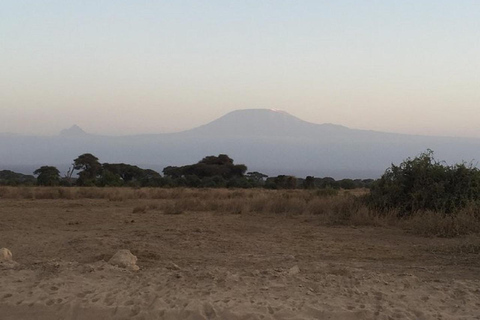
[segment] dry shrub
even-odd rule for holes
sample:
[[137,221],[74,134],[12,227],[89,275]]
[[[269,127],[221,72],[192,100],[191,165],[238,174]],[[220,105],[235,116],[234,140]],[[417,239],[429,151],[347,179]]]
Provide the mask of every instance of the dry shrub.
[[320,220],[325,224],[332,225],[343,225],[366,226],[382,226],[391,225],[392,223],[391,215],[380,214],[367,208],[367,206],[357,197],[347,193],[343,195],[316,198],[308,202],[306,209],[307,213],[319,216]]
[[133,198],[138,199],[145,199],[149,197],[149,195],[148,190],[144,189],[135,189],[133,194]]
[[1,186],[0,191],[0,199],[107,199],[111,201],[118,201],[151,199],[160,200],[132,208],[134,213],[150,210],[161,210],[166,214],[180,214],[188,211],[226,213],[240,214],[249,212],[255,214],[271,213],[289,216],[294,215],[307,214],[317,216],[316,220],[326,225],[387,226],[402,227],[415,234],[429,236],[451,237],[473,233],[480,233],[480,207],[471,206],[456,213],[447,215],[429,211],[416,213],[407,218],[399,218],[398,210],[382,211],[382,212],[367,208],[363,199],[364,192],[359,196],[348,193],[331,190],[275,190],[253,189],[244,190],[234,189],[199,189],[177,188],[173,189],[153,188],[134,189],[130,188],[67,187],[17,187]]
[[174,188],[176,189],[171,189],[170,196],[169,198],[172,199],[177,199],[185,197],[188,192],[188,189],[180,188]]
[[333,197],[338,195],[339,193],[339,191],[335,189],[330,188],[326,188],[324,189],[319,189],[315,191],[315,195],[321,197]]
[[466,243],[457,246],[455,251],[456,253],[469,254],[480,254],[480,244],[478,243]]
[[234,214],[240,214],[245,213],[250,210],[248,210],[248,205],[245,200],[241,199],[233,199],[230,201],[226,202],[227,205],[225,209],[225,212],[233,213]]
[[332,203],[337,199],[333,200],[329,198],[316,198],[310,201],[309,201],[306,207],[306,212],[310,214],[317,215],[326,215],[332,212]]
[[424,236],[453,237],[475,233],[480,233],[480,216],[473,210],[468,208],[453,214],[443,214],[431,211],[419,212],[404,220],[402,224],[407,230],[415,234]]
[[356,197],[349,195],[344,195],[346,196],[338,197],[332,204],[332,211],[330,217],[330,222],[334,224],[351,224],[351,220],[352,216],[356,214],[359,210],[362,205],[357,199]]
[[70,200],[75,199],[75,191],[70,188],[61,188],[61,187],[57,189],[59,198],[62,199],[66,199]]
[[35,197],[34,188],[28,187],[22,187],[18,190],[19,192],[20,193],[15,193],[13,194],[18,196],[14,198],[31,199],[35,199]]
[[149,194],[151,199],[167,199],[171,198],[171,189],[166,189],[157,188],[153,189],[148,190],[150,191]]
[[184,210],[179,205],[177,201],[169,201],[167,202],[166,202],[163,208],[163,210],[164,214],[171,215],[176,215],[184,213]]
[[249,205],[248,205],[250,213],[251,212],[258,213],[265,212],[270,200],[269,197],[264,194],[262,194],[250,200],[249,201]]
[[384,214],[371,210],[365,206],[361,206],[358,210],[351,215],[349,221],[351,225],[358,226],[394,226],[398,224],[398,219],[395,215],[387,214],[389,215]]
[[147,210],[156,210],[160,208],[160,207],[159,203],[155,202],[151,202],[153,203],[148,204],[147,208],[149,209]]
[[108,195],[110,190],[106,189],[103,189],[95,187],[82,187],[77,189],[77,197],[79,198],[94,199],[99,199],[108,198]]
[[442,242],[441,245],[432,245],[426,248],[426,250],[432,253],[438,254],[449,255],[452,257],[454,257],[459,254],[469,254],[476,255],[480,254],[480,236],[471,234],[473,235],[467,235],[455,241]]
[[292,197],[287,194],[283,194],[283,195],[271,197],[265,205],[265,211],[277,214],[301,214],[305,211],[306,203],[304,199]]
[[0,198],[5,198],[15,199],[20,198],[20,188],[15,187],[11,187],[3,186],[5,187],[0,187]]
[[118,192],[114,192],[108,193],[108,197],[109,201],[124,201],[126,199],[124,194],[117,191]]
[[203,201],[203,205],[202,207],[204,211],[208,211],[213,212],[222,211],[225,206],[224,205],[224,201],[222,200],[210,199],[206,199],[208,200]]
[[187,211],[205,211],[205,204],[199,199],[193,198],[177,199],[172,199],[168,201],[164,202],[162,208],[165,214],[178,214],[183,213]]
[[240,199],[246,198],[247,191],[245,190],[235,190],[229,193],[228,194],[228,198],[242,198]]
[[185,198],[187,199],[176,200],[176,207],[183,211],[203,211],[202,205],[200,200],[195,198]]
[[147,210],[147,206],[143,205],[141,206],[137,206],[133,208],[132,213],[145,213]]
[[57,188],[39,188],[35,190],[34,194],[34,198],[37,199],[58,199],[60,196]]
[[0,198],[8,198],[8,196],[10,192],[9,192],[11,188],[5,187],[0,187]]

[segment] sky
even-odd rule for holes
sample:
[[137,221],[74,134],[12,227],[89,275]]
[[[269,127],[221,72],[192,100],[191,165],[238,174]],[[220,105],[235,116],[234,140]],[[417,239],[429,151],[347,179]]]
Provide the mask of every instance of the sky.
[[410,0],[395,1],[249,0],[168,1],[124,0],[0,0],[0,132],[53,135],[75,123],[90,133],[117,135],[179,131],[202,125],[236,109],[266,108],[283,110],[304,120],[316,123],[334,123],[352,128],[425,135],[480,137],[480,1]]

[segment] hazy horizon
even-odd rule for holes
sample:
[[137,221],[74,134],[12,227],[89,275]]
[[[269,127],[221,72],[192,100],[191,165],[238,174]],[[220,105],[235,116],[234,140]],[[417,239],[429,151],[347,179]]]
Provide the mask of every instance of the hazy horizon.
[[53,135],[75,124],[91,134],[122,135],[176,132],[198,127],[237,109],[279,109],[311,123],[333,123],[351,128],[418,135],[480,138],[480,90],[480,1],[404,1],[400,2],[364,1],[231,1],[135,1],[52,1],[44,2],[19,0],[0,3],[0,132],[40,135]]
[[86,134],[96,135],[100,136],[111,137],[134,136],[139,135],[172,134],[186,132],[207,125],[220,119],[229,114],[240,111],[244,111],[263,110],[284,113],[298,119],[309,123],[322,125],[323,124],[339,126],[354,130],[359,130],[383,133],[430,137],[466,138],[480,139],[480,137],[459,136],[427,134],[406,133],[399,132],[365,129],[353,128],[334,123],[317,123],[308,121],[300,118],[295,115],[282,110],[274,109],[252,109],[239,109],[230,111],[220,116],[205,123],[193,127],[175,130],[167,130],[155,132],[142,132],[126,134],[124,133],[111,133],[111,134],[99,132],[90,132],[79,125],[75,123],[62,128],[57,132],[42,134],[15,132],[0,132],[0,134],[9,134],[23,136],[54,137],[52,136],[62,135],[62,132],[72,130],[80,129]]

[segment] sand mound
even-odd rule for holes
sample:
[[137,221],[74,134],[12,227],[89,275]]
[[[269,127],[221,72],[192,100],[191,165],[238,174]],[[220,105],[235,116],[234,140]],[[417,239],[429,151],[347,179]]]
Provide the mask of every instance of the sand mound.
[[137,265],[136,263],[137,261],[137,257],[130,252],[129,250],[124,249],[122,250],[117,251],[117,253],[107,262],[113,265],[131,270],[136,271],[140,269]]

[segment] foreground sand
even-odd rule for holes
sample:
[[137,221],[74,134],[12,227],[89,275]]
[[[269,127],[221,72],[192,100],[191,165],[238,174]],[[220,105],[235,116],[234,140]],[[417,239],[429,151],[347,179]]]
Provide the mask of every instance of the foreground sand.
[[[320,225],[315,216],[284,216],[269,214],[224,214],[200,212],[187,212],[177,215],[164,215],[161,210],[133,213],[133,208],[143,204],[151,204],[152,200],[109,201],[105,200],[0,200],[0,247],[8,247],[12,252],[16,265],[0,264],[0,319],[329,319],[480,319],[480,241],[478,237],[443,239],[415,237],[397,229],[377,228],[329,227]],[[106,262],[118,249],[128,249],[137,256],[140,270],[136,272],[110,265]]]

